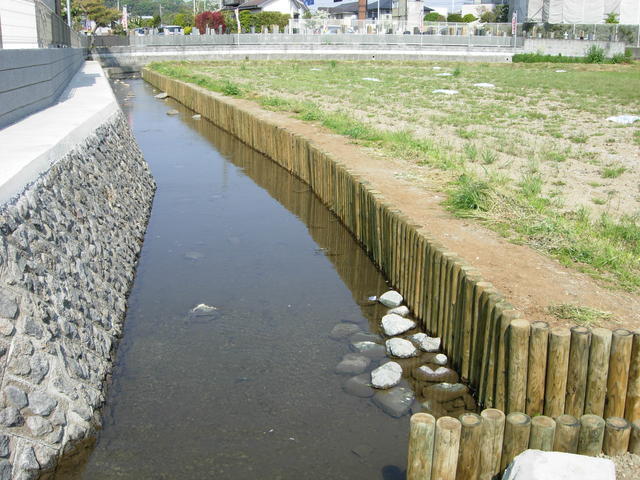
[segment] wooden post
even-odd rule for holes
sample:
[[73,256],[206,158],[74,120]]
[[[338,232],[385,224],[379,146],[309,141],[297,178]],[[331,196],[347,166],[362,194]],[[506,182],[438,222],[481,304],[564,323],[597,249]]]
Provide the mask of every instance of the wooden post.
[[580,425],[581,423],[578,445],[577,453],[582,455],[597,456],[602,452],[605,426],[605,420],[596,415],[590,414],[585,414],[580,419]]
[[627,394],[625,406],[625,417],[628,421],[633,422],[640,419],[640,330],[633,333],[632,350],[628,380]]
[[556,425],[555,421],[550,417],[539,415],[531,419],[531,429],[528,448],[546,451],[551,451],[553,450]]
[[435,419],[432,415],[425,413],[418,413],[413,415],[410,420],[410,429],[408,457],[407,480],[431,480],[431,475],[436,423]]
[[514,412],[506,416],[504,437],[501,464],[501,470],[505,469],[517,455],[527,449],[530,435],[531,421],[530,417],[524,413]]
[[577,453],[580,429],[580,421],[573,416],[564,414],[556,418],[556,431],[553,451],[568,453]]
[[627,452],[630,439],[631,427],[629,423],[624,418],[616,417],[611,417],[606,420],[603,448],[604,453],[609,456],[614,456],[621,455]]
[[579,419],[583,414],[586,391],[589,356],[590,339],[591,337],[589,328],[581,326],[573,326],[571,332],[569,362],[568,370],[570,373],[567,380],[564,412]]
[[531,331],[529,343],[529,351],[527,377],[526,412],[529,416],[539,415],[543,413],[544,409],[544,398],[548,345],[549,325],[545,322],[538,321],[531,324]]
[[505,423],[505,416],[502,411],[495,409],[485,409],[480,413],[483,419],[482,430],[482,440],[480,452],[481,462],[481,467],[480,480],[491,480],[500,473],[502,451]]
[[525,411],[526,399],[528,353],[530,330],[530,325],[528,321],[524,319],[516,319],[511,322],[509,330],[509,354],[508,375],[507,398],[507,413]]
[[563,414],[567,379],[570,341],[570,332],[568,328],[561,327],[551,329],[549,339],[548,362],[545,390],[545,401],[544,414],[553,418],[555,418]]
[[461,426],[460,421],[447,415],[438,419],[436,423],[436,429],[432,471],[430,476],[434,480],[455,480],[456,476],[461,430]]
[[631,425],[631,430],[629,446],[628,450],[629,452],[637,455],[640,454],[640,420],[635,420]]
[[592,331],[592,337],[589,360],[587,387],[584,412],[588,414],[593,414],[602,417],[604,414],[604,408],[606,395],[610,353],[612,334],[611,330],[603,328],[597,328]]
[[461,425],[461,436],[456,479],[457,480],[478,480],[480,473],[480,450],[482,438],[482,417],[474,413],[464,413],[459,418]]
[[495,399],[494,404],[495,408],[503,411],[506,410],[507,402],[506,394],[507,386],[508,341],[508,337],[507,333],[512,320],[519,318],[520,314],[517,310],[505,308],[501,313],[499,319],[499,323],[497,335],[497,360],[495,374]]
[[609,362],[609,368],[604,418],[615,417],[623,417],[625,412],[625,405],[633,337],[630,331],[623,329],[617,329],[612,332],[612,341]]

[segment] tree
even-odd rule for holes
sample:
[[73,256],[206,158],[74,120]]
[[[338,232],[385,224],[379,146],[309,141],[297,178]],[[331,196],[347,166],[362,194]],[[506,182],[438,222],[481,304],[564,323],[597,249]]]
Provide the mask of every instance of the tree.
[[618,14],[613,12],[609,12],[605,17],[605,23],[608,24],[617,24],[619,23]]
[[458,13],[452,13],[454,14],[449,14],[447,17],[447,22],[463,23],[464,20],[463,19],[462,15]]
[[462,21],[466,23],[470,23],[476,21],[477,19],[474,15],[469,13],[470,14],[467,14],[462,17]]
[[183,26],[181,27],[193,26],[193,22],[194,18],[192,14],[182,13],[177,13],[174,17],[172,22],[176,25]]
[[509,15],[509,6],[507,5],[496,5],[495,9],[494,10],[496,17],[496,22],[499,23],[505,23],[509,22],[508,13]]
[[431,22],[442,22],[446,21],[446,18],[442,15],[434,11],[431,12],[430,12],[424,17],[424,21]]
[[221,12],[206,11],[199,14],[195,18],[195,25],[199,30],[201,34],[205,34],[207,29],[208,28],[217,32],[221,26],[223,34],[227,30],[227,26],[224,18]]
[[102,0],[73,0],[72,5],[72,13],[74,13],[81,17],[87,18],[95,23],[92,33],[99,27],[111,26],[112,23],[120,18],[121,14],[118,10],[107,7]]

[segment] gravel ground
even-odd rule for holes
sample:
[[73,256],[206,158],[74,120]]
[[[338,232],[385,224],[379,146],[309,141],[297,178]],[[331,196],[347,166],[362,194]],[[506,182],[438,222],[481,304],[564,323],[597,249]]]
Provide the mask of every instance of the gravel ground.
[[616,471],[616,480],[636,480],[640,479],[640,455],[631,454],[630,452],[623,455],[614,457],[608,457],[602,454],[601,457],[610,459],[615,463]]

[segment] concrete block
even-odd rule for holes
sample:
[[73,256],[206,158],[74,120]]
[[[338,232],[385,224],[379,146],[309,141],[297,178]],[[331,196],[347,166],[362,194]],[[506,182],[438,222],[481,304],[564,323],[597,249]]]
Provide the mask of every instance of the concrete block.
[[611,460],[580,455],[556,452],[546,452],[538,450],[527,450],[515,458],[504,473],[502,480],[616,480],[615,465]]

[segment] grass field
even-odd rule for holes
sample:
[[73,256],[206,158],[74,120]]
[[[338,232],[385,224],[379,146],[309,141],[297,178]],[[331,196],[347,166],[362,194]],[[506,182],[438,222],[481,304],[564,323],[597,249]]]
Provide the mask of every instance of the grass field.
[[[154,70],[224,94],[255,100],[266,109],[287,112],[305,121],[315,122],[360,144],[372,154],[402,162],[402,171],[397,174],[428,189],[446,192],[446,206],[457,215],[475,218],[511,241],[526,244],[603,281],[607,285],[635,292],[640,290],[640,124],[620,125],[606,120],[610,115],[640,114],[640,69],[639,65],[538,64],[468,64],[389,62],[289,62],[174,62],[150,65]],[[457,94],[432,93],[436,89],[455,90]],[[490,82],[494,88],[473,85]]]

